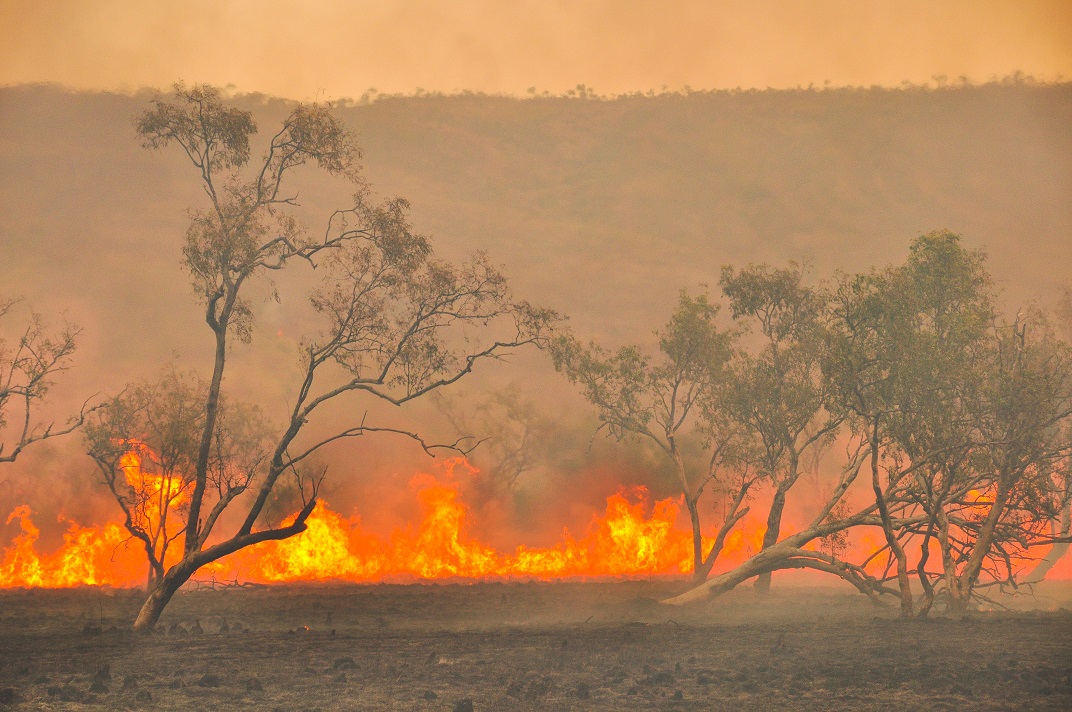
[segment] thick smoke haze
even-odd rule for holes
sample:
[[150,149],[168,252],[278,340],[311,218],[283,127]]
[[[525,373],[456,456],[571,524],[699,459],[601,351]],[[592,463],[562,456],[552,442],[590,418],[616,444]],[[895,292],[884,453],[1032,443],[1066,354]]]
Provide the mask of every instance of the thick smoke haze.
[[676,2],[568,2],[469,0],[406,0],[399,2],[291,2],[252,0],[206,0],[133,3],[116,0],[31,3],[6,0],[0,4],[0,83],[50,81],[81,88],[110,89],[167,86],[176,78],[301,99],[357,97],[371,87],[388,92],[468,90],[522,95],[532,87],[557,93],[584,84],[606,94],[690,86],[696,89],[883,85],[932,82],[934,77],[983,81],[1020,71],[1045,79],[1072,76],[1072,5],[1062,0],[882,0],[862,3],[848,0],[687,0]]
[[[388,98],[336,107],[363,145],[365,173],[377,194],[410,198],[415,228],[433,236],[441,253],[453,259],[480,248],[505,267],[517,295],[566,313],[575,332],[615,345],[633,342],[653,347],[652,331],[665,322],[680,290],[716,284],[721,265],[805,260],[814,279],[901,262],[913,237],[945,227],[985,250],[1008,311],[1032,300],[1049,309],[1069,280],[1072,263],[1072,85],[1007,81],[939,89],[781,91],[674,94],[609,101],[560,98],[515,99],[473,96]],[[65,316],[85,329],[73,366],[53,393],[57,417],[93,394],[113,394],[130,381],[156,377],[166,364],[202,369],[211,361],[211,341],[180,261],[187,211],[203,201],[190,168],[177,153],[143,151],[130,123],[155,94],[84,93],[38,86],[0,89],[0,231],[6,291],[56,321]],[[489,392],[509,384],[559,424],[539,442],[545,457],[523,477],[508,511],[487,511],[488,541],[511,530],[495,523],[511,520],[537,538],[557,536],[566,525],[576,531],[617,485],[646,484],[661,498],[673,488],[644,452],[599,440],[589,449],[595,421],[583,402],[538,353],[481,368],[453,403],[476,409]],[[279,303],[264,288],[253,304],[258,326],[252,346],[237,346],[227,386],[261,403],[268,415],[281,417],[291,398],[297,343],[317,327],[303,295],[317,275],[303,267],[277,282]],[[2,509],[31,500],[53,544],[64,527],[51,524],[59,513],[86,524],[115,514],[75,436],[28,453],[0,476]],[[344,514],[360,510],[373,527],[415,507],[407,480],[433,466],[420,450],[396,439],[369,437],[332,453],[329,501]],[[347,203],[346,186],[305,174],[296,182],[304,213],[315,231],[329,211]],[[444,414],[430,405],[402,412],[374,409],[369,416],[448,440],[456,436]],[[234,104],[253,111],[264,135],[287,113],[290,103],[260,95],[236,95]],[[571,488],[569,509],[543,494]],[[330,418],[354,418],[340,408]]]

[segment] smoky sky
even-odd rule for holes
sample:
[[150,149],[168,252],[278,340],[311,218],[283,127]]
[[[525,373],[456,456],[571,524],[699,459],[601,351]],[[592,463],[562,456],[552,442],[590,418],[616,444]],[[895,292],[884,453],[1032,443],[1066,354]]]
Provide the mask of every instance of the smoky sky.
[[766,0],[726,1],[566,0],[363,0],[296,2],[273,0],[165,0],[149,3],[109,0],[29,2],[0,0],[0,83],[49,82],[90,89],[135,89],[142,86],[165,87],[178,78],[301,99],[357,97],[373,86],[381,92],[454,91],[466,90],[523,95],[531,88],[558,93],[582,83],[606,94],[655,89],[823,86],[896,86],[903,82],[984,81],[1019,71],[1046,80],[1072,75],[1072,4],[1064,0]]

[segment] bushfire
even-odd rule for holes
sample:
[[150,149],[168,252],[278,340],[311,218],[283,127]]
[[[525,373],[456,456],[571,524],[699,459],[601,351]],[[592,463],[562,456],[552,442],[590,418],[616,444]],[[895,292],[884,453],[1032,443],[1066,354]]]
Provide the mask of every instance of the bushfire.
[[[450,474],[457,467],[472,472],[472,466],[463,460],[449,463],[439,475],[419,474],[410,480],[420,508],[420,520],[399,525],[387,536],[377,536],[364,528],[359,517],[347,518],[321,501],[307,521],[307,531],[290,539],[253,546],[204,569],[204,575],[262,583],[329,580],[372,582],[395,580],[476,579],[552,579],[558,578],[684,575],[692,570],[691,533],[678,523],[680,504],[674,497],[653,502],[645,487],[633,487],[608,496],[604,513],[593,516],[584,535],[576,536],[565,530],[559,543],[543,549],[520,544],[511,552],[500,552],[472,535],[472,511],[462,502],[460,483]],[[18,520],[21,530],[0,557],[0,587],[70,587],[82,585],[136,586],[144,582],[146,565],[141,543],[129,537],[119,520],[97,527],[84,527],[72,522],[59,551],[42,555],[35,547],[41,531],[32,523],[30,506],[20,505],[7,518],[8,525]],[[183,489],[168,478],[152,478],[141,471],[139,453],[133,449],[122,463],[130,485],[139,490],[154,489],[142,514],[155,520],[182,501]],[[739,561],[758,548],[763,532],[756,522],[729,537],[724,556]]]
[[[566,530],[557,544],[543,549],[520,544],[511,552],[501,552],[473,535],[472,511],[462,502],[462,487],[450,473],[460,464],[462,470],[474,471],[466,461],[451,462],[439,475],[419,474],[410,480],[419,504],[420,520],[397,525],[388,536],[379,536],[365,529],[359,517],[347,518],[321,501],[307,521],[307,530],[291,538],[250,547],[203,569],[202,576],[261,583],[337,580],[364,583],[388,581],[494,579],[539,580],[582,578],[683,576],[692,571],[692,534],[679,518],[681,503],[676,497],[653,501],[644,487],[629,487],[607,497],[605,510],[591,519],[584,534],[576,537]],[[141,543],[129,536],[119,520],[95,528],[70,523],[61,548],[50,554],[41,554],[36,547],[40,532],[32,521],[30,506],[20,505],[7,518],[8,526],[17,521],[22,530],[0,556],[0,588],[25,587],[59,588],[100,585],[126,588],[143,584],[147,567]],[[764,523],[746,517],[727,539],[716,570],[735,566],[760,549]],[[150,516],[160,517],[160,507],[176,506],[181,500],[182,489],[157,477],[155,492],[166,493],[146,509]],[[144,487],[148,476],[142,473],[136,453],[123,462],[132,487]],[[865,535],[854,548],[874,548],[878,545]]]

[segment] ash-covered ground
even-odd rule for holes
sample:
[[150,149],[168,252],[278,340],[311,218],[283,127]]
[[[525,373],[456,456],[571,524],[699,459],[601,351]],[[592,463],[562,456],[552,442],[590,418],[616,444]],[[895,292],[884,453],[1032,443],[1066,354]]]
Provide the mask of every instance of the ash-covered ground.
[[861,596],[838,589],[780,586],[761,599],[747,586],[700,609],[666,608],[656,601],[681,590],[681,582],[553,583],[483,583],[467,585],[321,585],[188,591],[176,597],[153,636],[135,636],[128,629],[140,603],[140,591],[0,591],[0,705],[13,709],[506,710],[716,709],[847,710],[1072,709],[1072,584],[1052,584],[1004,603],[1013,609],[976,612],[962,618],[900,621],[894,609],[877,609]]

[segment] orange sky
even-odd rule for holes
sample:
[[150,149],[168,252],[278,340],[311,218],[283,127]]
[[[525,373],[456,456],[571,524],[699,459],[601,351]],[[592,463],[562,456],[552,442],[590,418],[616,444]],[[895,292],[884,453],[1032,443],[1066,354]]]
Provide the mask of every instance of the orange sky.
[[51,81],[84,88],[133,89],[145,85],[163,87],[178,78],[303,99],[357,97],[370,87],[386,92],[473,90],[524,94],[530,86],[559,93],[581,82],[603,93],[669,88],[789,87],[810,84],[859,85],[931,82],[934,74],[983,80],[1020,70],[1043,79],[1072,78],[1072,2],[1065,0],[683,0],[678,2],[639,0],[353,0],[290,2],[279,0],[204,0],[136,2],[129,0],[0,0],[0,83]]

